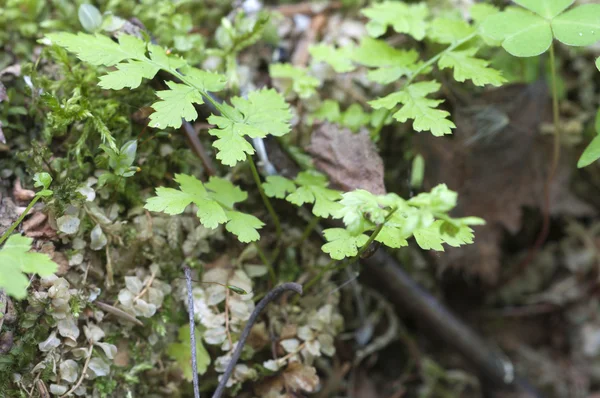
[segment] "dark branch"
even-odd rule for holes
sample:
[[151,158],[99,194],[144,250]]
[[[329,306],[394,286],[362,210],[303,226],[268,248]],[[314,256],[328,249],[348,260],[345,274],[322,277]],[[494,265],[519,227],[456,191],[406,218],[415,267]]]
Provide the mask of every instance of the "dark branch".
[[251,315],[241,335],[234,352],[225,372],[222,377],[217,388],[212,397],[213,398],[220,398],[226,387],[227,382],[231,375],[241,355],[243,348],[252,328],[261,312],[270,302],[274,300],[287,290],[290,290],[302,295],[302,286],[299,284],[290,282],[282,284],[269,291],[265,297],[258,303]]

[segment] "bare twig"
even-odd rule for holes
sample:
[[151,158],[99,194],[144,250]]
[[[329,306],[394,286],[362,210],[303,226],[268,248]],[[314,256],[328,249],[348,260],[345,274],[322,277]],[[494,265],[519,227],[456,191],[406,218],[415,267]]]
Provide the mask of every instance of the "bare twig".
[[135,302],[136,300],[141,298],[148,290],[151,286],[155,278],[156,274],[156,272],[152,272],[151,276],[148,281],[145,285],[144,287],[139,293],[132,301]]
[[64,398],[68,396],[74,392],[81,384],[84,378],[93,352],[93,344],[91,341],[90,344],[87,357],[82,370],[81,376],[76,384],[68,391],[60,398]]
[[[217,388],[212,397],[213,398],[220,398],[226,387],[227,382],[231,375],[241,355],[243,348],[252,328],[261,312],[270,302],[274,300],[287,290],[289,290],[301,295],[302,293],[302,287],[300,284],[289,282],[280,285],[269,291],[263,299],[257,304],[248,321],[241,335],[234,352],[225,372],[222,377]],[[194,366],[194,373],[195,371],[195,364]]]
[[101,309],[107,312],[125,320],[132,322],[140,326],[145,325],[141,321],[124,311],[112,305],[104,303],[105,302],[95,301],[94,304]]
[[197,368],[197,358],[196,347],[195,330],[194,309],[192,287],[192,283],[191,270],[189,266],[185,266],[184,271],[186,279],[187,288],[188,306],[188,311],[190,331],[190,339],[192,359],[192,372],[194,391],[194,398],[200,398],[200,394],[198,377]]

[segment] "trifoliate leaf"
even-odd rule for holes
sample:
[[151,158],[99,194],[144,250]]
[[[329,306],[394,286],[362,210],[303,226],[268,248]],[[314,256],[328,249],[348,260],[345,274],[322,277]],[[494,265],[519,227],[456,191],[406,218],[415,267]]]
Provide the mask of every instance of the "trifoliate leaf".
[[[192,381],[193,376],[191,352],[190,331],[189,325],[185,325],[180,328],[178,332],[178,342],[172,343],[168,346],[167,351],[168,355],[175,360],[183,372],[184,377],[189,381]],[[197,362],[197,370],[200,375],[205,373],[211,361],[210,356],[202,344],[202,337],[198,329],[195,329],[195,335]]]
[[271,77],[275,79],[287,80],[291,82],[291,90],[296,93],[297,93],[300,98],[308,98],[316,92],[316,88],[320,83],[318,79],[308,74],[306,69],[299,68],[289,64],[283,64],[271,64],[269,68]]
[[41,276],[48,276],[56,272],[58,266],[46,254],[40,253],[30,252],[32,239],[16,234],[9,237],[0,251],[0,289],[2,289],[9,295],[18,299],[25,298],[29,280],[24,273],[35,273]]
[[369,71],[367,77],[371,80],[383,84],[387,84],[397,80],[401,77],[409,75],[421,65],[418,61],[418,53],[414,50],[399,50],[392,47],[384,41],[371,38],[367,36],[362,39],[360,44],[351,54],[352,60],[362,65],[375,68],[377,68]]
[[182,123],[182,118],[188,121],[192,121],[196,119],[198,115],[193,104],[202,104],[204,101],[199,91],[195,88],[184,84],[180,84],[169,81],[166,83],[170,90],[157,91],[157,96],[162,100],[152,104],[152,108],[156,111],[150,115],[150,126],[163,129],[167,127],[180,128]]
[[385,1],[362,10],[363,14],[370,19],[366,26],[368,33],[373,37],[378,37],[384,34],[390,25],[397,33],[405,33],[413,37],[418,40],[423,40],[428,24],[426,20],[429,15],[429,11],[427,5],[423,3],[408,5],[402,2],[392,1]]
[[284,199],[286,195],[295,191],[296,190],[296,186],[294,182],[284,177],[278,176],[268,176],[263,184],[263,188],[267,196],[273,198]]
[[247,243],[259,240],[260,236],[257,230],[261,228],[265,225],[261,220],[252,215],[243,213],[236,211],[228,211],[227,216],[229,220],[226,225],[226,230],[237,236],[237,237],[240,242]]
[[421,248],[425,250],[429,250],[444,251],[443,242],[453,247],[458,247],[465,244],[472,244],[474,235],[473,231],[469,226],[463,225],[458,228],[447,222],[442,220],[437,220],[430,226],[426,228],[420,229],[414,232],[415,239]]
[[247,193],[234,185],[230,181],[217,177],[213,177],[205,184],[194,177],[183,174],[176,174],[175,180],[180,186],[179,190],[170,188],[160,187],[156,189],[157,196],[148,199],[145,206],[147,210],[167,213],[172,215],[182,213],[189,204],[194,203],[198,208],[197,215],[203,225],[208,228],[214,229],[220,224],[226,223],[226,229],[236,235],[241,242],[251,242],[259,239],[258,230],[264,225],[260,220],[253,216],[233,210],[235,204],[244,201],[247,197]]
[[149,198],[146,203],[145,208],[150,211],[163,212],[173,215],[182,213],[189,204],[194,203],[198,206],[198,216],[201,222],[205,227],[213,229],[219,224],[225,223],[227,219],[225,212],[219,203],[213,199],[204,186],[201,181],[191,176],[183,174],[176,174],[175,179],[180,185],[180,190],[169,188],[160,187],[156,188],[156,197]]
[[313,62],[324,62],[328,64],[338,73],[344,73],[352,71],[356,68],[351,61],[351,56],[355,47],[349,44],[343,47],[336,48],[322,43],[309,47],[309,52],[313,58]]
[[337,260],[341,260],[347,257],[353,257],[357,255],[358,249],[364,245],[368,240],[368,236],[361,234],[355,236],[345,229],[341,228],[331,228],[323,231],[324,236],[328,243],[324,244],[322,247],[323,252],[330,254],[331,258]]
[[439,18],[435,18],[432,22],[428,31],[427,36],[434,41],[441,44],[451,44],[459,41],[474,33],[475,29],[465,21],[461,19]]
[[600,4],[583,4],[559,15],[552,20],[552,30],[556,39],[567,45],[574,46],[586,46],[594,44],[600,40]]
[[498,70],[488,67],[489,61],[474,57],[478,50],[477,48],[469,48],[465,50],[457,50],[444,53],[438,62],[439,69],[450,68],[454,68],[454,79],[459,82],[463,82],[468,79],[472,80],[476,86],[483,86],[487,84],[498,86],[502,85],[506,80]]
[[482,23],[481,28],[482,34],[501,43],[502,47],[511,54],[518,57],[529,57],[539,55],[547,51],[551,44],[552,40],[552,31],[549,22],[540,16],[524,10],[518,9],[510,9],[503,12],[490,16]]
[[515,3],[539,15],[544,18],[549,20],[555,17],[567,9],[570,5],[574,3],[574,0],[514,0]]
[[246,154],[253,154],[254,150],[250,144],[246,142],[244,136],[255,138],[264,137],[268,134],[276,136],[282,136],[290,131],[289,122],[292,118],[288,105],[282,96],[273,89],[250,92],[247,99],[234,97],[231,101],[234,106],[222,105],[228,113],[222,116],[211,115],[207,121],[219,127],[208,130],[210,134],[219,138],[212,145],[219,150],[217,157],[225,165],[234,166],[238,162],[245,159]]
[[414,119],[413,128],[416,131],[430,131],[435,136],[440,136],[452,133],[451,129],[455,127],[454,123],[447,118],[450,114],[446,111],[435,108],[444,101],[426,98],[426,95],[436,92],[442,86],[434,80],[410,84],[401,91],[393,93],[385,97],[374,100],[368,103],[376,109],[383,108],[392,109],[399,103],[405,105],[392,115],[397,121],[404,122],[410,119]]
[[587,166],[594,162],[600,158],[600,135],[597,135],[590,143],[586,148],[582,154],[577,164],[577,168],[582,168]]
[[327,188],[328,182],[326,177],[320,173],[312,172],[300,172],[294,181],[299,187],[293,192],[286,197],[286,200],[295,205],[300,206],[306,203],[314,203],[312,213],[319,217],[329,217],[339,210],[340,206],[336,201],[342,198],[341,192]]

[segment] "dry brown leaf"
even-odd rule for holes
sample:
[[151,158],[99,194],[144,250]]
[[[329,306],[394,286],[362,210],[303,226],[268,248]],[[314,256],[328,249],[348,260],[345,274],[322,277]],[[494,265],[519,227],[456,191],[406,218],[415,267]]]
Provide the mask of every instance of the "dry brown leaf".
[[[511,85],[486,92],[471,105],[460,107],[456,110],[454,119],[457,127],[452,137],[443,138],[420,134],[416,137],[417,145],[426,161],[426,189],[443,182],[459,194],[458,204],[453,216],[476,216],[484,218],[488,224],[475,229],[475,243],[458,249],[450,248],[438,257],[440,265],[461,267],[490,284],[497,283],[501,252],[500,246],[504,229],[514,234],[521,229],[522,207],[541,207],[544,199],[544,186],[551,161],[550,152],[552,137],[538,135],[539,126],[550,118],[550,100],[547,88],[543,82],[530,85]],[[591,208],[574,197],[569,190],[570,169],[575,161],[568,156],[563,156],[551,192],[552,213],[565,212],[574,215],[589,214]]]
[[364,189],[376,194],[385,194],[386,191],[383,178],[384,172],[383,162],[370,138],[369,132],[365,129],[361,129],[358,133],[352,133],[348,128],[341,128],[335,124],[329,123],[321,123],[311,135],[311,142],[306,151],[313,156],[315,166],[329,176],[331,184],[345,191],[350,191],[356,189]]
[[48,216],[42,212],[39,211],[32,214],[27,220],[23,222],[23,230],[26,236],[33,238],[40,239],[54,239],[58,237],[56,230],[52,227]]
[[24,189],[21,184],[20,179],[17,178],[14,185],[13,190],[13,195],[16,201],[19,202],[24,202],[28,203],[29,202],[34,198],[35,194],[34,190]]
[[288,389],[294,392],[308,392],[306,393],[314,392],[319,383],[319,378],[316,373],[316,369],[312,366],[308,366],[298,362],[291,362],[287,367],[283,373],[285,384]]

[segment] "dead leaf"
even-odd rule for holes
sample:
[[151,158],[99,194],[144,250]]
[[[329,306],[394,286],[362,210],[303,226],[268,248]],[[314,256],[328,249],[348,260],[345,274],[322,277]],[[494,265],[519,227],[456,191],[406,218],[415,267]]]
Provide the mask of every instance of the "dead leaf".
[[40,239],[54,239],[58,237],[57,232],[52,226],[49,217],[41,211],[39,211],[32,214],[27,220],[23,222],[23,230],[26,236],[33,238]]
[[13,195],[16,201],[19,202],[23,202],[27,203],[31,201],[35,196],[35,192],[33,190],[25,189],[24,189],[21,184],[20,179],[17,178],[14,185],[13,190]]
[[294,392],[300,392],[300,391],[309,393],[315,391],[319,383],[319,377],[317,376],[315,368],[298,362],[291,362],[287,367],[283,373],[285,384],[288,389]]
[[[450,248],[438,257],[441,266],[463,267],[470,273],[480,276],[484,282],[491,284],[497,283],[501,252],[500,246],[504,229],[513,234],[521,230],[522,207],[542,207],[546,177],[550,165],[552,137],[538,135],[539,126],[551,118],[549,93],[545,83],[540,82],[530,85],[516,84],[488,91],[467,106],[457,106],[454,118],[457,127],[452,137],[434,137],[424,134],[416,135],[416,144],[425,159],[426,167],[425,186],[429,188],[440,183],[445,183],[459,194],[458,206],[452,215],[459,216],[477,216],[486,219],[487,225],[475,228],[475,243],[458,249]],[[575,161],[563,151],[562,161],[551,191],[552,213],[589,214],[592,209],[569,193],[570,170]]]
[[356,134],[345,128],[341,128],[335,124],[329,123],[321,123],[311,135],[311,142],[306,151],[313,156],[316,167],[328,175],[332,184],[345,191],[349,191],[357,189],[364,189],[378,195],[386,193],[383,177],[384,173],[383,162],[370,138],[369,131],[363,128]]

